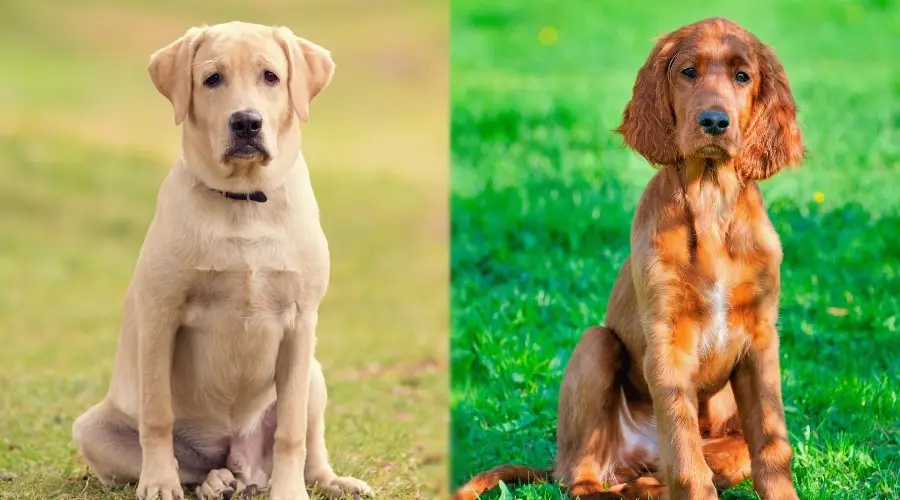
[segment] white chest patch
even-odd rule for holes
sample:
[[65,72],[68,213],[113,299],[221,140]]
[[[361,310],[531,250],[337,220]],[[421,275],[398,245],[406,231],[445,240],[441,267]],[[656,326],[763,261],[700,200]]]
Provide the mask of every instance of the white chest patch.
[[728,301],[726,285],[724,280],[720,279],[715,282],[708,292],[706,297],[709,309],[709,322],[702,336],[700,350],[703,354],[712,351],[718,351],[724,349],[727,344],[728,334]]

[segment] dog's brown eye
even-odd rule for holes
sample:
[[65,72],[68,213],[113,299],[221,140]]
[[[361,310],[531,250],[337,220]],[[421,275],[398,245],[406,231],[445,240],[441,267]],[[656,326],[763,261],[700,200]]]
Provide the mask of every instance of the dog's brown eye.
[[740,71],[736,73],[734,78],[736,82],[741,83],[745,83],[749,82],[750,78],[748,74],[744,72]]
[[210,88],[213,88],[217,86],[221,83],[221,75],[218,73],[214,73],[207,77],[204,81],[204,85]]
[[681,70],[681,73],[690,79],[695,79],[697,76],[697,72],[695,68],[693,67],[688,67]]
[[265,82],[270,85],[274,85],[278,83],[280,81],[279,80],[278,76],[274,73],[270,71],[264,71],[263,76]]

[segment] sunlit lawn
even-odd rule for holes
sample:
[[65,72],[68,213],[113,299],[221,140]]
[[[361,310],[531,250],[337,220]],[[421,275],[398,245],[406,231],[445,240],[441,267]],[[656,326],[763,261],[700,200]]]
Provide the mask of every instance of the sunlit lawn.
[[[657,35],[708,16],[729,16],[774,46],[788,72],[799,105],[809,156],[802,169],[785,172],[762,184],[767,207],[784,245],[780,323],[783,385],[790,437],[795,449],[794,475],[802,499],[900,499],[900,198],[894,185],[900,171],[900,37],[900,5],[896,2],[587,2],[482,2],[467,0],[454,2],[452,44],[452,449],[454,486],[488,467],[511,462],[545,468],[554,461],[557,393],[565,365],[584,327],[603,322],[607,298],[617,271],[629,251],[629,228],[636,203],[653,170],[614,134],[634,81]],[[552,499],[563,494],[554,484],[513,489],[491,493],[486,499]],[[724,495],[728,498],[756,498],[745,485]]]
[[338,64],[334,84],[313,104],[312,120],[304,132],[304,147],[332,252],[332,281],[320,318],[318,354],[329,382],[328,439],[336,469],[369,480],[380,498],[431,498],[446,490],[445,458],[446,436],[447,214],[446,8],[435,2],[396,1],[376,7],[362,2],[253,2],[217,2],[215,7],[167,2],[60,1],[4,3],[0,8],[0,216],[0,497],[15,499],[84,498],[132,498],[132,491],[105,492],[87,472],[70,441],[71,421],[105,394],[117,338],[122,298],[155,203],[156,190],[178,151],[179,136],[168,102],[154,90],[144,71],[149,54],[194,25],[235,19],[288,25],[297,33],[331,49]]

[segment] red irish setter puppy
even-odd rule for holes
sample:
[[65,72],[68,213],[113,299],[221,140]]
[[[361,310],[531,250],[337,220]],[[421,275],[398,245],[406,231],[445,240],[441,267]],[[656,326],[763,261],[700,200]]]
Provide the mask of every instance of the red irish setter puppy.
[[660,168],[642,195],[631,229],[631,254],[622,267],[610,296],[605,325],[586,329],[567,366],[560,393],[556,468],[551,472],[516,466],[501,466],[475,477],[456,492],[456,500],[470,499],[503,481],[559,480],[579,499],[624,498],[716,499],[717,492],[752,477],[755,489],[764,500],[797,499],[791,476],[792,450],[788,440],[781,393],[777,321],[782,251],[778,236],[768,218],[757,183],[803,160],[804,149],[796,117],[796,108],[785,72],[771,49],[733,22],[718,17],[691,24],[662,37],[639,72],[619,130],[629,146]]

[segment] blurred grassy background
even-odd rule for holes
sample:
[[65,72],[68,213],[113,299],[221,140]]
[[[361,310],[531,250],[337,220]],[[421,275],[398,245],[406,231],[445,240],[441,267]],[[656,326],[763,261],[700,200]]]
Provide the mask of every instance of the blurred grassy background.
[[328,437],[336,470],[369,480],[382,498],[431,498],[445,491],[447,270],[447,5],[440,1],[394,0],[223,1],[213,4],[136,0],[5,2],[0,7],[0,235],[0,497],[20,499],[71,498],[131,498],[128,492],[103,493],[76,457],[70,438],[71,421],[105,393],[117,338],[122,298],[154,207],[156,191],[179,149],[180,131],[173,125],[170,104],[155,91],[144,70],[150,53],[196,25],[237,19],[286,26],[331,50],[338,66],[332,86],[312,104],[312,119],[304,131],[305,150],[333,255],[333,279],[320,316],[319,352],[329,384]]
[[[794,474],[802,499],[900,499],[900,198],[894,185],[900,172],[900,4],[897,0],[745,1],[712,0],[672,2],[456,0],[452,7],[451,331],[452,484],[457,485],[481,470],[510,461],[545,468],[554,458],[557,394],[564,367],[584,327],[603,322],[606,303],[616,272],[629,251],[629,229],[635,205],[653,170],[612,132],[619,123],[637,73],[658,35],[712,15],[732,18],[774,47],[786,69],[798,103],[809,158],[799,170],[787,171],[762,184],[767,207],[784,245],[780,323],[783,385],[789,430],[795,453]],[[562,499],[559,488],[545,485],[491,493],[486,499]],[[724,498],[756,499],[745,484]]]

